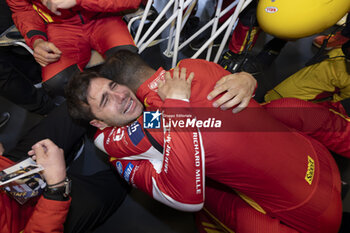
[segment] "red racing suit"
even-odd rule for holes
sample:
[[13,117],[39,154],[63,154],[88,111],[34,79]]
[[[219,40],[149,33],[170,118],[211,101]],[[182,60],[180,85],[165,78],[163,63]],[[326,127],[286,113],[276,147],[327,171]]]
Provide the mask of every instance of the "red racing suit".
[[77,0],[75,7],[65,10],[60,10],[61,16],[55,15],[42,4],[40,0],[25,0],[21,1],[13,0],[6,0],[12,12],[13,21],[25,39],[26,43],[32,48],[35,40],[39,38],[53,43],[61,50],[62,54],[59,61],[50,64],[42,69],[42,73],[43,81],[45,81],[71,65],[78,64],[79,68],[83,69],[90,59],[91,49],[94,49],[101,54],[105,54],[108,49],[118,46],[125,45],[134,45],[133,40],[121,16],[114,13],[137,8],[142,0],[123,1],[115,0],[101,0],[97,1],[89,0]]
[[[200,132],[203,142],[205,156],[205,176],[235,191],[221,197],[224,200],[228,195],[238,197],[241,204],[243,200],[250,205],[248,209],[256,215],[251,223],[252,213],[239,218],[239,212],[242,208],[231,206],[211,204],[221,202],[214,196],[207,197],[206,206],[216,206],[217,217],[233,229],[239,232],[256,232],[250,229],[258,229],[262,232],[337,232],[341,219],[340,181],[339,172],[332,157],[324,146],[309,137],[289,128],[273,118],[257,103],[252,99],[247,109],[237,114],[229,113],[229,123],[221,130],[212,131],[201,128]],[[130,183],[142,189],[159,201],[159,193],[175,200],[171,206],[184,210],[193,210],[197,208],[186,209],[181,206],[182,200],[187,204],[188,183],[192,184],[192,192],[197,193],[195,184],[197,180],[195,175],[184,178],[183,170],[187,171],[189,165],[182,161],[177,162],[180,156],[165,156],[167,150],[165,145],[163,155],[159,153],[146,137],[142,129],[143,117],[141,117],[130,126],[106,128],[97,132],[95,136],[95,144],[111,156],[111,161],[117,168],[120,174]],[[195,77],[192,83],[190,103],[193,111],[201,107],[211,107],[212,102],[207,100],[206,96],[213,88],[217,80],[229,73],[216,64],[198,60],[185,59],[178,66],[187,68],[188,72],[195,72]],[[157,81],[164,77],[164,70],[160,69],[138,89],[137,96],[144,101],[146,106],[161,106],[161,101],[156,93]],[[174,134],[171,139],[177,138],[179,143],[172,147],[172,154],[186,156],[186,150],[194,147],[192,138],[185,140],[183,136]],[[162,169],[175,160],[179,167],[172,166],[173,172],[178,175],[161,174]],[[162,146],[164,135],[160,130],[149,130],[156,141]],[[169,175],[163,188],[157,185],[156,178],[161,175]],[[221,111],[210,108],[213,117],[219,116]],[[182,197],[183,188],[186,187],[186,197]],[[275,227],[269,228],[271,221],[275,221]],[[203,116],[196,112],[196,116],[200,120]],[[176,188],[169,192],[168,186]],[[198,198],[195,203],[204,202]]]
[[[58,201],[46,199],[42,196],[39,198],[33,198],[23,205],[20,205],[17,201],[10,197],[2,190],[0,190],[0,210],[1,208],[0,217],[0,233],[14,233],[25,232],[23,233],[38,232],[53,233],[63,232],[63,224],[65,221],[70,205],[70,200],[66,201]],[[0,156],[0,171],[12,165],[14,163],[2,156]]]
[[[145,135],[142,129],[142,118],[126,127],[116,128],[110,128],[106,131],[97,133],[95,141],[97,145],[104,142],[106,143],[106,148],[109,154],[114,154],[114,150],[118,150],[118,155],[125,158],[120,160],[115,157],[111,157],[110,160],[115,166],[122,177],[128,182],[152,196],[155,199],[167,205],[180,210],[189,211],[196,211],[202,208],[204,197],[204,157],[201,135],[199,131],[179,131],[175,128],[170,128],[169,130],[159,131],[159,135],[164,146],[164,155],[159,152],[146,141]],[[167,99],[162,107],[166,110],[168,107],[175,106],[183,108],[187,108],[191,105],[185,101]],[[181,183],[173,182],[181,179]],[[118,143],[121,147],[119,148],[115,147]],[[186,148],[181,146],[186,144]],[[110,136],[105,137],[106,134]]]

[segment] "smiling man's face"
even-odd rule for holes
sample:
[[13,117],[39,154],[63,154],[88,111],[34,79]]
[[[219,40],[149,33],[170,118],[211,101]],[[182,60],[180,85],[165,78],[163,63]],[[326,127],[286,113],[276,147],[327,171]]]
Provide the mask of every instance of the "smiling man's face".
[[[98,121],[93,120],[89,123],[97,127],[114,126],[121,126],[126,125],[136,119],[142,114],[143,110],[143,106],[140,101],[136,98],[135,94],[126,86],[117,84],[117,83],[105,78],[100,77],[91,80],[90,85],[87,92],[87,99],[92,112],[96,117]],[[102,124],[104,123],[106,125],[98,125],[94,124],[94,121]]]

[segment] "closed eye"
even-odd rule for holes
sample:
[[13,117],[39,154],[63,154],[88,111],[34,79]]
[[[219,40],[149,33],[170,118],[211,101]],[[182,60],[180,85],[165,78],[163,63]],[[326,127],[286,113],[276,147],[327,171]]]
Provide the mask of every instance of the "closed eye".
[[[109,100],[109,96],[107,92],[103,94],[102,97],[100,104],[101,109],[102,108],[105,107]],[[112,81],[108,84],[111,91],[112,91],[119,85],[116,82]]]
[[108,100],[108,93],[104,93],[102,96],[99,106],[101,108],[103,108],[106,104]]
[[116,87],[119,85],[115,82],[111,81],[109,84],[110,90],[116,89],[114,88]]

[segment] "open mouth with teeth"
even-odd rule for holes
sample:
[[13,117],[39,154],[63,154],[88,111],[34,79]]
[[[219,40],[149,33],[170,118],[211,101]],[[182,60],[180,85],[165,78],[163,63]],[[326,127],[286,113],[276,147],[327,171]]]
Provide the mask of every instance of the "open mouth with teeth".
[[131,98],[127,105],[123,113],[125,114],[129,112],[132,108],[134,102]]

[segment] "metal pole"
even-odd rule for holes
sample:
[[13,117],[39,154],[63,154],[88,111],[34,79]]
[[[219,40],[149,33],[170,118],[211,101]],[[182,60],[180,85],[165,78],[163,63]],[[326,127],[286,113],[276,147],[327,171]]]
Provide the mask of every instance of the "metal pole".
[[[226,31],[223,41],[224,43],[221,44],[214,60],[215,63],[217,63],[225,46],[229,36],[230,36],[230,31],[232,30],[233,26],[237,19],[239,14],[244,8],[243,9],[243,5],[244,3],[246,7],[252,0],[240,0],[235,10],[235,11],[231,17],[232,17],[227,30]],[[247,2],[249,3],[246,3]]]
[[179,0],[179,10],[177,20],[176,30],[175,37],[174,52],[172,62],[172,67],[175,67],[177,60],[178,51],[179,43],[180,34],[181,30],[182,18],[183,12],[184,0]]
[[174,2],[174,0],[170,0],[157,17],[150,27],[142,37],[138,43],[137,42],[137,47],[141,47],[142,44],[146,39],[159,22],[166,13],[171,6]]
[[[211,33],[211,36],[212,38],[215,33],[216,32],[219,20],[219,16],[221,11],[222,5],[223,0],[219,0],[217,4],[217,6],[215,14],[214,21]],[[210,59],[211,54],[213,45],[213,42],[211,42],[209,46],[207,51],[206,60],[209,61]]]
[[136,45],[139,38],[144,25],[144,23],[147,17],[149,11],[153,2],[154,1],[148,1],[146,5],[145,11],[144,12],[139,26],[134,40]]

